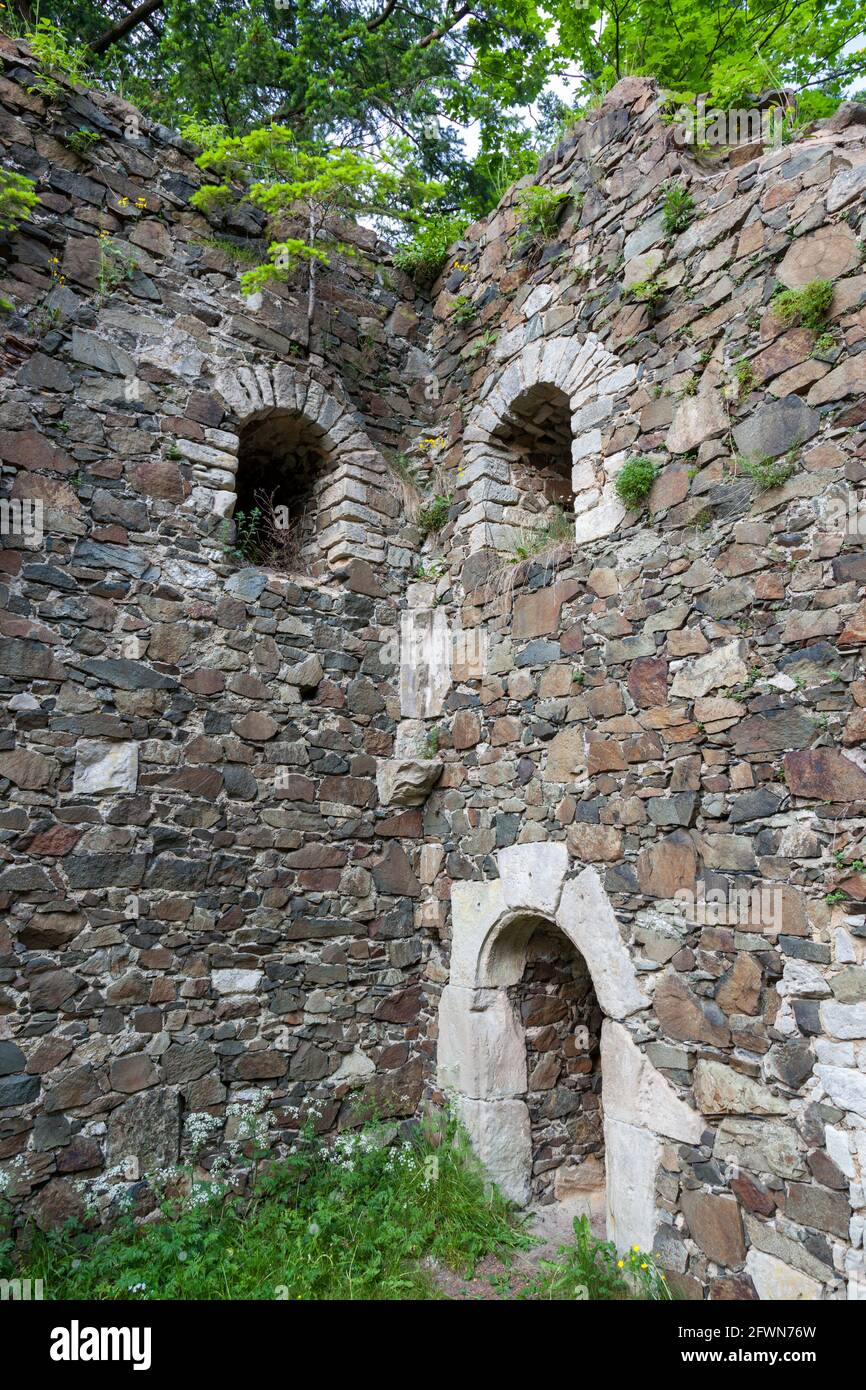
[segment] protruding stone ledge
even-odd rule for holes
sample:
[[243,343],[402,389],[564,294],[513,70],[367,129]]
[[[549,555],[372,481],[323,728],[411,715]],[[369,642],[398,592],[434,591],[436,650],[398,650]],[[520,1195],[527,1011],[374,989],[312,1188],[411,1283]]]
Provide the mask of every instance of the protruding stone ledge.
[[441,776],[443,765],[439,760],[413,758],[382,760],[377,766],[376,779],[380,803],[384,806],[417,806],[423,804],[433,787]]

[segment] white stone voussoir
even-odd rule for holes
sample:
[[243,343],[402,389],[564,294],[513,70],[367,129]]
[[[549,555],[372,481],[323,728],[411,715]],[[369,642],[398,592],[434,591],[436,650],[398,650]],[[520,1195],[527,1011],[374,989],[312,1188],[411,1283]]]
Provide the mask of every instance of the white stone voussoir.
[[500,850],[497,859],[504,900],[508,908],[534,913],[551,918],[555,917],[568,865],[568,850],[564,842],[546,842],[518,844]]
[[557,924],[584,958],[589,969],[600,1007],[609,1018],[619,1020],[649,1006],[650,1000],[641,988],[627,948],[622,939],[615,914],[596,870],[588,866],[575,878],[569,880],[564,886],[555,920]]

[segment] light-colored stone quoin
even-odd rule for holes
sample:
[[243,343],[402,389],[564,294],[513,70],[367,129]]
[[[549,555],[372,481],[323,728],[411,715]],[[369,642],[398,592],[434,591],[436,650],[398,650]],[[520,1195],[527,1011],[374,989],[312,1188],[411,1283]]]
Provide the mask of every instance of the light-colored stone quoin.
[[656,1170],[663,1137],[697,1145],[704,1129],[702,1117],[685,1103],[617,1020],[647,1008],[650,1001],[641,989],[609,903],[595,869],[589,868],[567,881],[568,855],[565,844],[552,842],[514,845],[496,855],[501,878],[484,883],[456,883],[452,889],[452,978],[441,998],[439,1016],[439,1084],[456,1096],[478,1152],[489,1172],[509,1194],[530,1192],[531,1146],[523,1136],[527,1076],[520,1024],[507,990],[522,978],[529,940],[540,923],[556,924],[584,956],[602,1009],[609,1015],[602,1026],[601,1060],[605,1099],[605,1142],[607,1155],[607,1217],[609,1234],[620,1245],[638,1244],[650,1249],[658,1222],[656,1207]]

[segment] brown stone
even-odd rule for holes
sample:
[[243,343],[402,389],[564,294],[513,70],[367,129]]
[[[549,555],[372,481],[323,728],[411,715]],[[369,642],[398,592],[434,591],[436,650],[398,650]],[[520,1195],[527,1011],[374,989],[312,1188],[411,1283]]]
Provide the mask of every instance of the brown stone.
[[839,639],[840,646],[859,645],[866,642],[866,599],[864,599],[853,614],[848,618]]
[[143,495],[163,500],[180,503],[184,500],[186,492],[181,471],[177,464],[169,460],[148,459],[136,464],[130,471],[130,483],[133,489]]
[[0,753],[0,777],[4,777],[23,789],[34,790],[47,786],[59,767],[56,761],[37,752],[19,748],[11,752]]
[[715,1002],[697,996],[677,974],[666,970],[657,986],[654,997],[654,1007],[663,1031],[672,1038],[705,1042],[721,1048],[730,1044],[730,1032],[723,1014]]
[[746,1173],[739,1173],[730,1183],[731,1188],[741,1204],[749,1211],[762,1216],[771,1216],[777,1206],[771,1191],[755,1178]]
[[[37,430],[31,429],[13,431],[5,430],[0,431],[0,458],[22,469],[54,472],[71,473],[75,471],[75,464],[69,455]],[[34,495],[23,488],[22,495]]]
[[691,837],[684,831],[674,831],[671,835],[643,849],[638,856],[637,871],[641,891],[649,896],[667,899],[671,899],[679,888],[694,891],[697,871],[697,854]]
[[33,1010],[55,1011],[61,1008],[64,1003],[76,993],[80,986],[80,980],[69,971],[63,970],[45,971],[33,977],[30,987],[30,1005]]
[[403,849],[398,843],[392,841],[379,861],[371,867],[377,890],[381,893],[402,896],[416,897],[420,895],[421,886]]
[[260,712],[252,712],[233,722],[232,729],[241,738],[257,742],[266,742],[273,738],[280,728],[276,721],[267,714]]
[[579,822],[568,827],[566,839],[570,853],[578,860],[583,863],[615,861],[622,857],[623,841],[621,832],[610,826]]
[[834,280],[854,269],[860,264],[860,252],[856,235],[845,222],[826,225],[811,233],[796,239],[776,269],[776,278],[787,287],[798,290],[818,278]]
[[556,631],[559,624],[560,611],[564,595],[562,588],[556,585],[540,589],[528,594],[522,594],[514,600],[513,615],[513,636],[520,639],[548,635]]
[[839,750],[828,748],[820,748],[807,751],[797,751],[786,754],[784,761],[786,783],[792,794],[821,801],[838,802],[866,799],[866,772]]
[[406,1024],[415,1022],[419,1015],[421,1007],[421,992],[419,987],[414,986],[399,991],[385,999],[377,1008],[374,1016],[381,1021]]
[[709,1301],[754,1301],[758,1299],[757,1293],[750,1277],[744,1274],[730,1277],[712,1279],[709,1288]]
[[741,952],[737,956],[732,969],[724,979],[716,994],[717,1003],[728,1014],[738,1013],[752,1015],[758,1013],[762,981],[762,970],[755,958],[746,952]]
[[473,711],[464,709],[457,712],[452,723],[451,734],[454,747],[458,750],[464,750],[476,746],[481,736],[481,726],[478,714]]
[[636,659],[631,665],[627,682],[629,692],[637,705],[643,709],[664,704],[667,698],[667,685],[668,663],[663,658],[648,657]]
[[256,1080],[281,1078],[286,1074],[288,1063],[285,1054],[268,1050],[248,1051],[237,1062],[235,1070],[238,1077],[245,1080]]
[[682,1195],[682,1206],[692,1237],[709,1258],[719,1264],[731,1268],[737,1268],[744,1263],[746,1251],[742,1220],[738,1203],[734,1197],[724,1194],[717,1195],[686,1189]]
[[110,1069],[110,1083],[113,1089],[127,1094],[137,1092],[154,1085],[159,1078],[158,1073],[149,1056],[143,1052],[117,1058],[112,1061]]

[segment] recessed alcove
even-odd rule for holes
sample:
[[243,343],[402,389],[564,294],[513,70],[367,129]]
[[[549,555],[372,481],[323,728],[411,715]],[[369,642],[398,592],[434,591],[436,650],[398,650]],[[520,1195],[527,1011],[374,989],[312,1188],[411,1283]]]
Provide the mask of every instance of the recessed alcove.
[[511,472],[513,485],[521,491],[521,505],[528,510],[544,511],[548,505],[557,505],[567,513],[573,512],[571,440],[571,417],[568,396],[558,387],[548,383],[538,383],[523,391],[511,404],[494,436],[508,447],[513,459]]
[[251,416],[243,423],[239,438],[235,520],[241,530],[250,526],[249,519],[257,509],[261,516],[250,547],[261,546],[260,563],[316,576],[326,569],[320,539],[324,524],[323,496],[329,484],[331,468],[325,448],[325,430],[299,412],[275,408]]
[[604,1223],[604,1144],[600,1042],[603,1017],[586,962],[564,934],[548,923],[537,924],[526,947],[526,965],[521,980],[508,991],[524,1033],[527,1067],[526,1101],[529,1111],[532,1158],[531,1190],[533,1201],[540,1203],[568,1199],[580,1202],[586,1214]]

